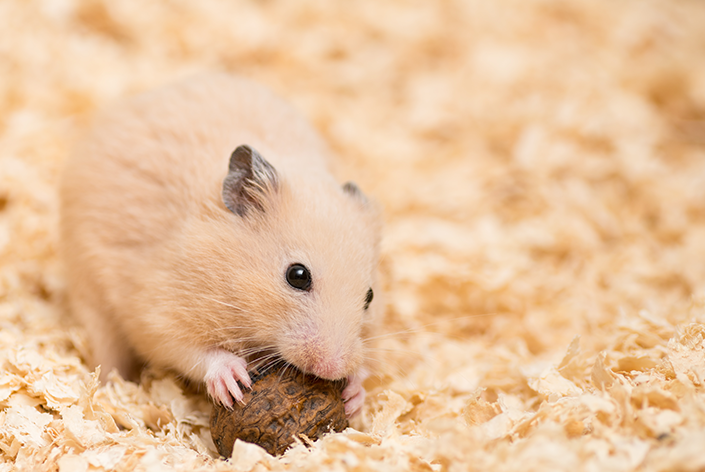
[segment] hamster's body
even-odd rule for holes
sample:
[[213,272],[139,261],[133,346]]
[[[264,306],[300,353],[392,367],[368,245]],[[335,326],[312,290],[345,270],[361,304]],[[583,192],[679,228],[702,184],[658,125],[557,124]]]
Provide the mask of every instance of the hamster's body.
[[[139,365],[145,361],[205,384],[212,397],[227,405],[242,398],[236,381],[249,385],[245,362],[263,354],[276,354],[305,371],[330,379],[348,377],[347,397],[349,414],[360,406],[364,393],[360,386],[366,356],[364,342],[376,305],[367,303],[376,285],[380,216],[354,185],[340,186],[328,171],[329,152],[320,138],[294,110],[265,89],[245,79],[216,75],[197,78],[136,97],[99,117],[87,138],[67,162],[61,189],[61,235],[71,311],[88,328],[95,364],[102,364],[103,375],[116,367],[124,376],[133,376]],[[302,266],[310,273],[310,287],[291,286],[289,269]]]

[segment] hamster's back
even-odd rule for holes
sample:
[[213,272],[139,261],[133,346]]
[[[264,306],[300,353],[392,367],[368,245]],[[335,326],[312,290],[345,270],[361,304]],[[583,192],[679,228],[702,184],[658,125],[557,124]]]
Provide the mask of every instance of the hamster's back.
[[326,146],[296,111],[266,89],[245,79],[222,75],[199,77],[137,97],[115,109],[98,117],[87,139],[68,162],[62,189],[63,197],[71,205],[65,205],[68,228],[90,224],[95,218],[103,229],[97,232],[105,238],[116,236],[114,243],[145,244],[162,241],[183,221],[194,207],[200,205],[221,205],[221,187],[231,152],[240,144],[247,143],[260,151],[276,167],[286,171],[288,167],[306,168],[313,172],[326,168]]
[[97,118],[88,137],[68,161],[62,185],[63,235],[69,246],[76,245],[83,235],[107,246],[129,248],[144,247],[161,244],[201,206],[221,206],[221,188],[231,152],[240,144],[247,143],[260,151],[275,167],[285,170],[290,167],[305,168],[314,173],[327,167],[326,146],[296,111],[266,89],[246,79],[222,75],[199,77],[137,97]]

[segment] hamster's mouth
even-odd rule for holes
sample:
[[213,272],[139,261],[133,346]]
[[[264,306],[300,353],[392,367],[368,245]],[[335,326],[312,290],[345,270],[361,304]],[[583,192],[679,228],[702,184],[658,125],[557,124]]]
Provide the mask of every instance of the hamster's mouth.
[[290,364],[280,357],[270,359],[265,362],[260,362],[256,361],[248,366],[248,370],[250,374],[251,382],[257,382],[261,378],[267,375],[269,372],[274,371],[287,369]]
[[320,330],[311,328],[292,331],[277,348],[285,360],[302,371],[316,376],[323,379],[332,380],[342,379],[353,373],[359,364],[357,356],[343,345],[338,344],[327,337],[321,335]]
[[346,378],[348,374],[345,363],[341,356],[335,356],[325,357],[316,352],[317,355],[300,355],[292,359],[284,353],[274,349],[267,350],[257,350],[256,354],[251,355],[246,359],[248,363],[248,369],[252,372],[264,372],[272,368],[285,364],[295,368],[304,373],[312,375],[324,379],[333,381]]
[[300,366],[288,359],[280,352],[275,349],[267,349],[265,350],[257,350],[256,353],[250,355],[246,358],[248,366],[247,368],[253,379],[257,376],[264,375],[273,369],[292,368],[307,374],[315,374],[309,370]]
[[248,366],[248,371],[254,372],[256,371],[260,372],[264,370],[268,370],[276,366],[280,366],[284,364],[290,364],[276,349],[257,349],[254,353],[250,353],[243,357],[246,359]]
[[[286,360],[281,355],[273,354],[272,355],[259,357],[248,364],[248,369],[252,382],[256,382],[261,378],[266,376],[270,371],[280,371],[284,372],[290,369],[299,371],[307,375],[311,375],[320,378],[324,378],[307,369],[303,369]],[[325,379],[335,382],[342,382],[343,387],[346,381],[344,376],[336,379]]]
[[335,357],[333,358],[319,359],[307,364],[304,370],[324,379],[335,380],[346,377],[345,371],[346,372],[343,360],[339,357]]

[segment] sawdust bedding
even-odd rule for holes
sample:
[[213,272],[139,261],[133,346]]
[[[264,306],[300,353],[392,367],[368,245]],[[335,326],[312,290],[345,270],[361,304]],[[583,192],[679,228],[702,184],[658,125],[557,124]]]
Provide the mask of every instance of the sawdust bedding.
[[[321,2],[21,0],[0,2],[0,354],[0,470],[423,470],[705,470],[705,33],[705,3],[694,1],[570,1]],[[347,432],[327,436],[310,447],[300,444],[276,459],[251,444],[237,443],[231,460],[217,459],[207,428],[208,402],[163,373],[147,371],[140,385],[114,378],[104,386],[84,363],[86,333],[65,317],[63,279],[57,260],[57,181],[62,162],[90,112],[121,97],[203,70],[225,70],[245,74],[273,87],[312,120],[343,158],[342,174],[355,180],[384,205],[386,224],[382,266],[386,287],[385,335],[379,339],[380,367],[367,385],[369,396],[362,415]]]

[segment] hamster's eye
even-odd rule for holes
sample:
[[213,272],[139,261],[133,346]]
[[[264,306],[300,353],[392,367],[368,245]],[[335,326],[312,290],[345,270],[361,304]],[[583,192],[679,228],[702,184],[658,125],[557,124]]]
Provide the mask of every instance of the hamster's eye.
[[367,310],[374,297],[374,294],[372,289],[370,287],[367,292],[365,301],[364,310]]
[[286,279],[290,286],[299,290],[307,291],[310,290],[312,281],[310,272],[304,265],[296,263],[291,265],[286,272]]

